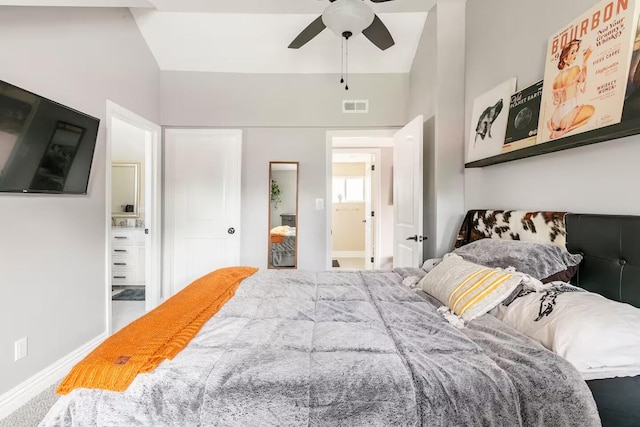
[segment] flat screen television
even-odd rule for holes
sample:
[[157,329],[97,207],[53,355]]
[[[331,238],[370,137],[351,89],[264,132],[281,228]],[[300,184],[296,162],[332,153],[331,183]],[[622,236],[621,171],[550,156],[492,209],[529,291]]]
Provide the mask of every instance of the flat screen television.
[[100,120],[0,80],[0,192],[75,194],[86,194]]

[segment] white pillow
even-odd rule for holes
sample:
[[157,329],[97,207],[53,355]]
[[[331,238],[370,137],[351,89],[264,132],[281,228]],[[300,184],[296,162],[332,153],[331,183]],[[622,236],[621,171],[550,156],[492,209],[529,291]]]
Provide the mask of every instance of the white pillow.
[[417,287],[436,298],[466,322],[486,313],[507,298],[522,281],[522,275],[513,271],[508,271],[498,268],[490,268],[466,261],[456,254],[450,253],[423,277]]
[[432,270],[438,263],[442,261],[442,258],[431,258],[433,259],[429,259],[425,260],[421,268],[426,272],[428,272]]
[[582,373],[605,371],[614,368],[624,368],[640,367],[640,309],[630,305],[610,300],[598,294],[588,292],[567,284],[554,283],[553,288],[549,291],[528,293],[524,292],[507,306],[501,305],[495,308],[491,313],[520,332],[538,341],[546,347],[563,357],[571,363]]

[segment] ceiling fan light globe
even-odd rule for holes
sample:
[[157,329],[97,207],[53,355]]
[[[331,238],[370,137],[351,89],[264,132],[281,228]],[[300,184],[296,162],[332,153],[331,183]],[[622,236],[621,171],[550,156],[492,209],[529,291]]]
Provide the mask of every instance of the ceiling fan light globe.
[[354,36],[361,33],[365,29],[369,27],[374,21],[375,15],[374,11],[366,4],[361,0],[337,0],[326,8],[322,15],[322,22],[341,38],[345,32],[350,32]]

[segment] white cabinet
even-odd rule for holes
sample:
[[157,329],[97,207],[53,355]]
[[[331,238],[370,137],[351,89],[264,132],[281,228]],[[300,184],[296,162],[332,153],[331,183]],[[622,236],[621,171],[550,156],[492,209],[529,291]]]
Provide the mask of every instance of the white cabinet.
[[145,238],[144,229],[138,228],[119,228],[113,227],[111,235],[112,246],[111,267],[111,275],[112,285],[145,286]]

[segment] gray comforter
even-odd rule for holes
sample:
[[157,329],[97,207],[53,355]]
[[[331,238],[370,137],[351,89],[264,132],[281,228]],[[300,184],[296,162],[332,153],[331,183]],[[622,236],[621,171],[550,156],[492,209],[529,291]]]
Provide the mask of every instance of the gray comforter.
[[398,426],[592,426],[600,424],[594,401],[585,382],[570,364],[489,315],[481,316],[463,329],[454,328],[436,312],[438,303],[401,285],[406,272],[330,272],[260,271],[242,282],[235,295],[174,360],[164,362],[152,373],[139,375],[125,393],[78,389],[58,400],[41,425],[48,426]]

